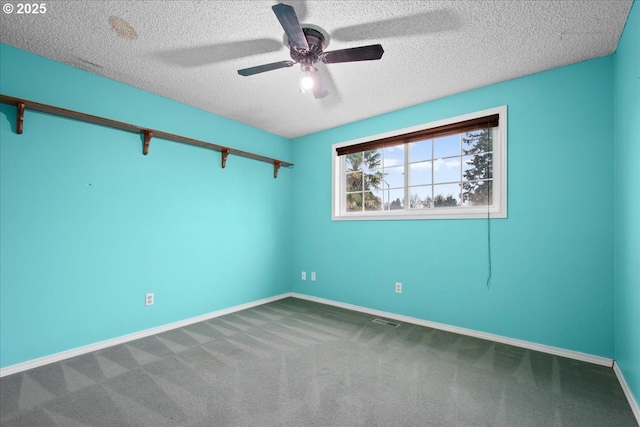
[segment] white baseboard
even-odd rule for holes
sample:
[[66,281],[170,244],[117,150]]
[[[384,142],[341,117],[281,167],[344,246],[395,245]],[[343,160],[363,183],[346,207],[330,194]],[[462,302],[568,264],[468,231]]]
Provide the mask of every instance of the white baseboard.
[[198,316],[141,331],[69,350],[5,367],[0,369],[0,378],[9,375],[48,364],[56,362],[116,345],[153,335],[207,320],[282,299],[291,296],[290,292],[258,300],[224,309]]
[[[9,366],[0,369],[0,378],[9,375],[109,347],[171,330],[275,301],[288,297],[293,297],[361,312],[446,331],[502,343],[587,362],[609,367],[613,365],[612,359],[511,338],[507,337],[430,321],[364,307],[297,293],[285,293],[279,295],[243,304],[172,323],[107,340]],[[622,378],[621,373],[617,378]]]
[[370,314],[378,316],[446,331],[488,340],[564,357],[609,367],[613,366],[613,360],[608,358],[536,343],[459,327],[449,325],[392,313],[326,299],[297,293],[291,293],[292,297],[298,298],[338,307]]
[[640,407],[632,392],[627,383],[621,370],[618,365],[614,360],[613,369],[624,392],[627,399],[634,415],[639,426],[640,426]]

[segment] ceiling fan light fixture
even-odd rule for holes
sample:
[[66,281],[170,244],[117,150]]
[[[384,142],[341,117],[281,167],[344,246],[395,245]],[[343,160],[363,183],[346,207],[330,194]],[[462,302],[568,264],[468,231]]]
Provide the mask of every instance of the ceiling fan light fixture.
[[329,41],[329,37],[325,30],[310,24],[301,25],[293,7],[286,4],[279,3],[271,7],[284,31],[284,44],[289,47],[289,52],[291,59],[238,70],[238,74],[242,76],[248,76],[278,69],[290,67],[296,64],[300,64],[300,92],[304,94],[309,92],[313,93],[314,98],[321,99],[328,95],[328,91],[323,81],[322,76],[313,65],[319,61],[326,64],[361,61],[380,60],[384,52],[380,44],[341,49],[325,52],[326,47]]
[[301,64],[300,83],[300,90],[302,93],[306,93],[312,90],[314,85],[314,81],[313,79],[312,72],[315,71],[313,66],[309,64]]

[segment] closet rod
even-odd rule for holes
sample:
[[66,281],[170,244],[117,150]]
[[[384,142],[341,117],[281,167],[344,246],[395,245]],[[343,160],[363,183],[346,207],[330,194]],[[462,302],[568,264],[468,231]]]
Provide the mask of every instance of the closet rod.
[[144,137],[143,155],[147,155],[152,137],[157,137],[172,141],[201,147],[221,152],[221,166],[225,168],[228,155],[231,154],[272,164],[274,168],[274,178],[278,176],[278,171],[281,166],[290,167],[294,165],[291,163],[253,153],[219,145],[149,128],[136,126],[131,124],[80,112],[0,94],[0,102],[17,107],[16,128],[16,133],[22,134],[24,125],[24,111],[27,109],[72,119],[140,134]]

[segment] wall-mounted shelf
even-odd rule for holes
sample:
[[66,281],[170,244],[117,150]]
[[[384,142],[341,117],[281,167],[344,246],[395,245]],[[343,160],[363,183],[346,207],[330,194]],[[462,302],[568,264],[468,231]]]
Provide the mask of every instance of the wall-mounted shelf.
[[221,152],[221,167],[225,168],[229,154],[240,156],[272,164],[274,168],[274,177],[275,179],[281,166],[290,167],[294,165],[291,163],[244,151],[194,139],[153,129],[147,128],[84,113],[54,106],[21,99],[0,94],[0,103],[16,106],[17,110],[16,127],[16,133],[22,134],[24,126],[24,111],[27,109],[104,126],[139,134],[143,136],[143,155],[148,155],[151,139],[155,137],[214,150]]

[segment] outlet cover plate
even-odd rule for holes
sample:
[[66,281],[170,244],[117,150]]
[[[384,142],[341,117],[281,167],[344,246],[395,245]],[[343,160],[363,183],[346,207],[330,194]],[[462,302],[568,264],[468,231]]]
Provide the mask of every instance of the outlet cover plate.
[[154,305],[154,293],[147,293],[145,297],[145,305],[148,306]]

